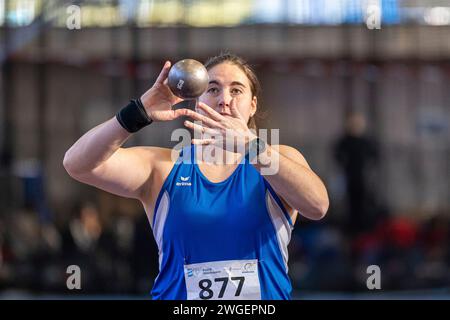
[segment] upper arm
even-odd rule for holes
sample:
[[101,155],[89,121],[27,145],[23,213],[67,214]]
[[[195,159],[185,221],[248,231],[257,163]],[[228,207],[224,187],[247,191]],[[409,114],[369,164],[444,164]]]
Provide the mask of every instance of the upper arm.
[[[283,156],[309,169],[310,169],[310,167],[307,162],[306,160],[300,152],[294,148],[286,145],[278,145],[274,148],[278,147],[278,152]],[[293,224],[296,224],[295,223],[297,216],[298,211],[291,206],[283,197],[278,194],[279,197],[289,214],[291,218]]]
[[117,195],[129,198],[141,199],[145,187],[150,179],[156,158],[155,155],[160,148],[150,147],[134,147],[130,148],[120,148],[111,156],[107,160],[97,167],[89,172],[73,176],[75,179],[111,193]]
[[278,150],[280,154],[289,159],[304,166],[305,167],[311,170],[311,169],[309,165],[303,155],[296,149],[292,147],[285,145],[280,145],[276,146],[279,148]]

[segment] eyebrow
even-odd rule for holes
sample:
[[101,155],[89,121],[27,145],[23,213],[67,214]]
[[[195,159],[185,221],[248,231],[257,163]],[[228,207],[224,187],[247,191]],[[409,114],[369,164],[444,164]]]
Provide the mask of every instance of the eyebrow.
[[[230,85],[236,85],[241,86],[245,88],[246,86],[242,83],[238,81],[234,81],[230,83],[232,84]],[[213,84],[220,85],[220,83],[216,80],[212,80],[208,82],[210,83],[208,84]]]

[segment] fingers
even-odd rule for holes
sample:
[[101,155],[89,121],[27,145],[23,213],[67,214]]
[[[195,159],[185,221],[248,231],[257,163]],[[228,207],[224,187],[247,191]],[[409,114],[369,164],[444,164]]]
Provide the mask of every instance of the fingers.
[[172,120],[176,119],[182,116],[189,116],[189,114],[193,112],[192,110],[184,108],[179,108],[181,109],[172,110],[172,114],[171,119]]
[[215,139],[191,139],[192,143],[198,145],[202,145],[211,144],[215,142]]
[[197,106],[204,111],[213,119],[217,121],[222,121],[226,119],[219,113],[213,109],[209,106],[202,102],[198,102]]
[[[199,114],[199,113],[189,109],[183,108],[179,108],[181,109],[171,110],[172,114],[171,115],[171,120],[178,118],[182,116],[186,116],[201,122],[203,126],[204,126],[215,129],[219,134],[220,130],[221,129],[225,130],[226,128],[220,123],[204,115]],[[189,121],[188,123],[193,123]]]
[[238,109],[236,103],[237,105],[236,99],[233,98],[230,103],[230,110],[233,116],[237,118],[242,119],[242,117]]
[[220,123],[206,116],[202,115],[197,112],[190,110],[189,109],[190,113],[186,115],[196,120],[200,121],[207,126],[212,128],[216,128],[225,129],[225,127]]
[[203,134],[207,134],[212,136],[215,135],[220,135],[221,133],[221,131],[219,130],[210,128],[197,124],[187,120],[184,123],[185,126],[195,131],[200,132]]
[[171,62],[170,61],[166,61],[155,83],[162,84],[167,80],[167,77],[170,70],[171,64]]
[[186,116],[198,121],[202,122],[202,124],[212,128],[226,129],[221,124],[211,119],[192,110],[185,108],[179,108],[181,109],[171,110],[171,120],[173,120],[182,116]]

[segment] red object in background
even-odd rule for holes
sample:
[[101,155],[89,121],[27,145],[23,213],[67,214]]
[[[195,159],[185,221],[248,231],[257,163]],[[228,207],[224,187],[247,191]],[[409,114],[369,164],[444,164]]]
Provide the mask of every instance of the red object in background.
[[418,227],[416,223],[406,218],[399,217],[397,218],[391,218],[382,222],[371,232],[362,234],[353,241],[353,247],[356,252],[361,252],[372,251],[383,246],[395,246],[399,248],[408,248],[416,244],[418,237]]
[[402,217],[398,217],[396,218],[392,218],[384,223],[385,224],[380,225],[378,230],[380,235],[384,240],[385,243],[389,244],[394,245],[401,248],[407,248],[415,245],[418,238],[418,228],[417,224],[409,219]]
[[382,242],[381,240],[376,233],[372,232],[373,233],[369,233],[363,234],[357,237],[354,241],[352,245],[355,252],[359,253],[371,251],[373,252],[381,246]]

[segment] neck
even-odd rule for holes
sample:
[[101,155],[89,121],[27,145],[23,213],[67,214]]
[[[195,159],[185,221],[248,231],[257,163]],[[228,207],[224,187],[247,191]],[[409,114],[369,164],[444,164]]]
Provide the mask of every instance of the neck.
[[241,154],[225,150],[219,147],[215,146],[201,145],[196,145],[196,155],[197,163],[200,163],[210,165],[219,165],[223,166],[239,164],[242,158]]

